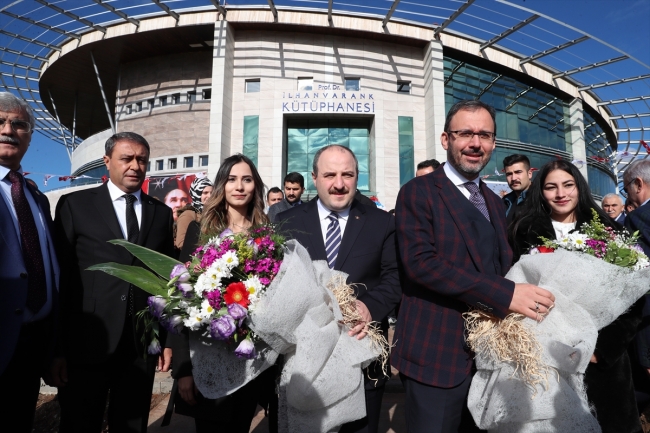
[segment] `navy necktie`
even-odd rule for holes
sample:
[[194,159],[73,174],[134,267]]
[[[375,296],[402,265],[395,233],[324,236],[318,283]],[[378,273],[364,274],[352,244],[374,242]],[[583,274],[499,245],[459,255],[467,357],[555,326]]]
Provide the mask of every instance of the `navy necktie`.
[[465,182],[464,185],[470,193],[469,201],[483,214],[488,221],[490,221],[490,218],[486,203],[484,198],[480,191],[479,186],[474,182]]
[[28,280],[27,307],[35,315],[43,306],[47,299],[47,287],[44,263],[38,232],[32,211],[24,191],[22,175],[14,171],[10,171],[8,177],[11,183],[11,196],[16,213],[20,231],[23,256]]
[[334,269],[334,267],[341,243],[341,232],[338,219],[339,217],[336,211],[327,216],[331,223],[328,225],[326,237],[326,242],[325,247],[329,269]]
[[126,201],[126,216],[127,236],[127,240],[132,243],[137,243],[139,235],[139,226],[137,218],[134,207],[134,202],[138,200],[134,195],[130,194],[126,194],[122,197],[124,197]]

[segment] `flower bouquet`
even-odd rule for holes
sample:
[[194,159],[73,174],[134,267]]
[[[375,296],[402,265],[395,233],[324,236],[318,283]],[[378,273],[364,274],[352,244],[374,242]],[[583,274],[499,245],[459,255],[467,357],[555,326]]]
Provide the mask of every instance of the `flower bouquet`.
[[354,290],[345,283],[347,275],[330,269],[324,261],[312,262],[308,252],[296,241],[286,241],[269,226],[260,226],[240,235],[227,231],[209,240],[195,251],[190,262],[185,264],[123,240],[110,241],[126,248],[150,268],[151,272],[146,269],[110,263],[93,266],[89,270],[100,270],[125,280],[150,293],[147,325],[150,336],[156,337],[159,324],[173,333],[188,328],[194,379],[198,389],[206,398],[217,398],[233,393],[274,363],[279,353],[286,357],[282,373],[280,423],[290,431],[329,431],[342,424],[366,416],[362,368],[377,358],[387,359],[387,343],[378,329],[370,329],[369,336],[361,340],[349,336],[347,331],[361,319],[355,308]]
[[599,331],[621,315],[646,292],[650,271],[647,258],[635,244],[637,233],[628,236],[605,227],[594,214],[594,219],[563,239],[555,240],[542,239],[541,244],[522,257],[505,276],[516,283],[529,283],[550,290],[556,297],[554,308],[544,319],[536,321],[514,313],[502,320],[478,311],[466,312],[467,343],[475,353],[477,372],[472,381],[468,398],[468,407],[480,429],[501,432],[601,432],[600,426],[591,412],[584,387],[584,374],[594,352]]

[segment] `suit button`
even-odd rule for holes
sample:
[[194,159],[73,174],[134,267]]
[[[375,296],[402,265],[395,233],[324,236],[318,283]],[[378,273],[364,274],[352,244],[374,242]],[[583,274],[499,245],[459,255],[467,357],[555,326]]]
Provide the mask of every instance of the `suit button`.
[[123,301],[126,301],[127,298],[126,295],[123,295],[119,298]]
[[15,310],[15,314],[19,315],[23,313],[23,310],[21,308],[18,308]]
[[24,279],[28,278],[28,274],[24,272],[22,272],[21,274],[20,272],[20,277]]

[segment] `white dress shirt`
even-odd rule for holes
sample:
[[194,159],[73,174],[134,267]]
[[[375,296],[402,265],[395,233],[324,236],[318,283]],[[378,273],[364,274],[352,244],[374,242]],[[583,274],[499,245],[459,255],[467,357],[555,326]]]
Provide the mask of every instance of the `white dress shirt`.
[[[321,232],[323,237],[324,244],[326,244],[327,233],[328,227],[331,222],[328,216],[333,212],[324,206],[320,199],[318,199],[317,204],[318,211],[321,228]],[[341,234],[341,238],[343,238],[348,219],[350,212],[350,207],[345,209],[337,212],[339,216],[338,220]]]
[[[443,170],[448,178],[468,200],[471,194],[469,190],[463,184],[470,181],[463,176],[447,161],[443,166]],[[480,178],[478,177],[472,181],[480,188]]]
[[[108,180],[107,184],[112,203],[122,231],[124,239],[128,239],[128,235],[126,221],[126,200],[124,196],[126,193],[121,190],[110,180]],[[142,213],[141,190],[131,193],[137,199],[134,203],[134,208],[138,222],[139,227],[141,227]]]
[[[43,258],[44,268],[46,280],[47,296],[46,302],[35,316],[29,309],[25,309],[24,314],[24,322],[30,322],[43,319],[48,316],[51,311],[52,305],[52,291],[54,287],[54,275],[58,273],[58,266],[54,252],[52,240],[47,228],[47,222],[38,205],[36,200],[27,187],[23,177],[22,182],[24,192],[34,218],[38,234],[40,246]],[[2,197],[11,213],[12,219],[18,240],[22,243],[20,232],[20,228],[11,195],[11,182],[8,177],[10,170],[4,166],[0,166],[0,188]],[[20,173],[24,172],[20,166],[16,172]]]

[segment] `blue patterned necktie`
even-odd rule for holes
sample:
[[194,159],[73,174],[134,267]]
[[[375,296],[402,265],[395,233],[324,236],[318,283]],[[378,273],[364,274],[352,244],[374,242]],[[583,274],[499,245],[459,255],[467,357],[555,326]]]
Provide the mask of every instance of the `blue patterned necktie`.
[[28,281],[27,290],[27,300],[26,304],[30,311],[35,315],[43,306],[47,300],[47,287],[44,262],[37,228],[34,217],[24,191],[22,174],[14,171],[10,171],[8,177],[11,183],[11,195],[19,226],[23,256]]
[[339,222],[338,220],[339,216],[336,212],[332,212],[328,217],[330,224],[328,224],[325,247],[329,269],[334,269],[334,267],[341,243],[341,232]]
[[489,214],[484,197],[481,193],[478,185],[474,182],[467,182],[463,184],[470,193],[469,201],[483,214],[488,221],[490,221],[490,217]]

